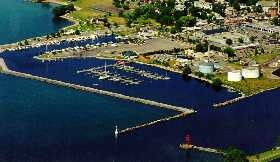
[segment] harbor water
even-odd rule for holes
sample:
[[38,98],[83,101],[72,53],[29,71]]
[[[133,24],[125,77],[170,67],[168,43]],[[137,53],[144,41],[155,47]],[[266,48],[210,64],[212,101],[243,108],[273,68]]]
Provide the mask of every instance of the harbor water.
[[0,13],[1,17],[0,26],[0,44],[12,43],[26,39],[38,36],[42,36],[47,34],[56,32],[60,29],[67,26],[73,23],[63,19],[57,20],[53,19],[52,10],[56,5],[51,4],[45,5],[38,3],[34,3],[22,0],[0,0]]

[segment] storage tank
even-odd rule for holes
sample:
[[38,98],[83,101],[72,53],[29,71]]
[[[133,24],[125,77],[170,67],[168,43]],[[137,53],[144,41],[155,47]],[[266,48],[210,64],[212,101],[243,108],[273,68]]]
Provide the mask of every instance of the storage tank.
[[233,70],[235,71],[228,72],[228,81],[237,82],[241,81],[242,79],[242,77],[241,70]]
[[203,62],[205,63],[201,63],[199,66],[199,72],[206,74],[210,74],[214,72],[214,64],[213,63]]
[[243,69],[242,70],[242,76],[245,78],[259,78],[260,76],[260,69],[257,67],[251,67]]

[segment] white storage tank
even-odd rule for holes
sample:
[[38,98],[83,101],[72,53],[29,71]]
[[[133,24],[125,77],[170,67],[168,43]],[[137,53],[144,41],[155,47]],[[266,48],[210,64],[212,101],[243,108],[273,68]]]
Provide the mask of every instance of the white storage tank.
[[199,72],[206,74],[210,74],[214,72],[214,64],[209,62],[204,62],[200,64],[199,67]]
[[257,67],[250,67],[248,68],[242,69],[242,76],[245,78],[253,78],[251,79],[255,78],[259,78],[260,76],[260,69]]
[[228,81],[237,82],[241,81],[242,79],[242,77],[241,70],[233,70],[235,71],[228,72]]

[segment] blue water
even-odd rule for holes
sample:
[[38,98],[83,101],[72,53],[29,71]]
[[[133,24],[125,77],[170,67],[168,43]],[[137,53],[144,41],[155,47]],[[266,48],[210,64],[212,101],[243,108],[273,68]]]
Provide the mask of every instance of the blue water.
[[253,154],[270,149],[275,146],[277,137],[280,135],[280,109],[278,102],[280,94],[280,90],[273,90],[250,98],[226,107],[222,109],[209,109],[209,111],[201,111],[198,113],[180,120],[176,120],[161,124],[150,128],[144,129],[134,133],[134,135],[141,136],[146,136],[163,138],[166,143],[170,142],[171,143],[177,144],[183,141],[183,137],[187,134],[191,134],[193,144],[195,145],[214,148],[225,149],[231,146],[244,150],[247,154]]
[[55,5],[43,5],[38,3],[34,3],[26,2],[23,0],[0,0],[0,13],[1,17],[0,26],[0,44],[4,44],[16,42],[22,40],[33,37],[38,36],[46,35],[47,33],[51,33],[56,32],[63,27],[67,26],[71,24],[71,22],[64,20],[56,20],[52,19],[53,16],[51,12]]
[[[127,85],[110,81],[98,80],[98,77],[91,77],[88,75],[75,73],[79,70],[95,67],[104,66],[105,60],[93,58],[81,59],[67,59],[63,61],[42,62],[33,58],[44,51],[46,47],[41,47],[39,48],[34,48],[26,50],[8,52],[4,52],[0,57],[4,58],[7,65],[11,70],[27,73],[38,76],[40,76],[62,81],[106,90],[123,94],[152,100],[175,105],[188,107],[201,110],[209,107],[214,103],[222,102],[229,99],[237,97],[238,94],[229,92],[224,88],[218,91],[213,90],[210,86],[195,79],[191,79],[185,82],[180,75],[175,73],[165,71],[161,69],[135,63],[129,64],[132,66],[164,75],[167,73],[171,80],[153,80],[138,76],[137,75],[110,68],[108,68],[109,71],[144,81],[139,85]],[[116,42],[114,36],[103,36],[93,41],[89,40],[76,42],[64,42],[58,45],[49,46],[48,50],[59,49],[67,47],[79,46],[92,43],[94,44],[104,42]],[[115,61],[106,60],[107,64],[114,64]]]
[[[41,82],[0,75],[0,103],[1,107],[0,120],[0,157],[1,161],[58,161],[62,162],[75,161],[83,162],[90,161],[118,161],[122,162],[141,161],[167,161],[174,158],[174,161],[186,161],[184,160],[195,161],[198,159],[206,159],[213,162],[220,158],[206,153],[192,152],[186,154],[174,145],[161,143],[162,137],[149,138],[151,134],[142,136],[130,134],[122,136],[116,141],[113,136],[114,126],[117,125],[121,128],[131,127],[137,124],[176,114],[175,112],[134,103],[123,100],[119,100],[109,97],[92,94],[46,84]],[[166,148],[162,150],[156,150],[155,147]],[[153,157],[147,155],[155,154]],[[160,146],[164,144],[164,147]]]
[[[99,162],[191,162],[217,162],[222,161],[221,156],[195,151],[186,152],[178,149],[178,145],[183,142],[183,138],[186,134],[190,134],[194,145],[224,149],[232,145],[250,154],[260,152],[271,148],[280,134],[280,108],[278,102],[280,94],[280,90],[269,91],[226,107],[222,109],[215,109],[210,106],[215,102],[220,102],[237,96],[237,94],[228,92],[224,89],[216,91],[206,84],[194,79],[184,82],[178,74],[167,72],[172,79],[168,81],[158,81],[140,78],[145,82],[139,86],[128,86],[108,81],[101,81],[82,74],[76,74],[76,71],[85,68],[104,65],[104,60],[94,59],[71,59],[60,62],[54,62],[42,63],[31,58],[42,52],[44,47],[38,49],[16,52],[7,52],[1,55],[11,69],[36,75],[64,81],[112,91],[134,96],[138,96],[177,105],[193,107],[201,111],[197,113],[182,119],[174,120],[143,129],[120,136],[117,141],[112,137],[114,125],[118,125],[121,129],[174,114],[175,112],[95,94],[86,93],[35,81],[0,75],[0,161],[7,161],[11,162],[34,161],[46,162],[53,161],[68,162],[73,161],[86,162],[90,161]],[[24,16],[33,16],[32,21],[36,22],[37,13],[49,15],[44,19],[53,25],[62,23],[63,27],[67,22],[52,22],[50,13],[52,9],[38,4],[32,4],[21,1],[10,0],[0,2],[0,9],[7,4],[13,7],[0,10],[1,15],[9,10],[13,10],[20,5],[23,5],[16,10],[25,14],[12,13],[3,18],[6,22],[0,20],[0,29],[5,28],[13,32],[4,32],[0,30],[1,42],[5,43],[55,31],[60,28],[52,28],[38,27],[35,31],[34,26],[27,27],[31,22],[26,18],[21,18],[20,22],[6,21]],[[58,46],[50,46],[49,49],[88,44],[90,40],[82,42],[69,43],[65,42]],[[153,71],[165,75],[165,70],[137,64],[131,64],[131,66]],[[109,36],[97,39],[95,43],[115,41],[113,37]],[[122,74],[137,77],[123,72],[117,71]],[[109,65],[114,61],[107,61]],[[15,25],[21,22],[20,27]],[[98,86],[94,86],[97,82]]]
[[0,150],[0,160],[5,161],[67,161],[117,161],[121,162],[142,161],[162,162],[175,161],[182,162],[203,161],[216,162],[221,161],[221,157],[201,152],[186,152],[178,149],[178,145],[183,142],[183,136],[191,133],[193,144],[201,146],[219,148],[223,149],[232,146],[239,148],[250,154],[260,152],[268,149],[275,144],[276,138],[280,133],[279,119],[280,113],[278,102],[280,90],[269,91],[221,109],[208,109],[182,119],[174,120],[136,131],[120,136],[116,142],[112,136],[112,129],[116,123],[122,128],[146,121],[157,119],[175,113],[173,112],[103,96],[87,93],[34,81],[0,75],[0,83],[1,87],[0,96],[1,113],[0,122]]

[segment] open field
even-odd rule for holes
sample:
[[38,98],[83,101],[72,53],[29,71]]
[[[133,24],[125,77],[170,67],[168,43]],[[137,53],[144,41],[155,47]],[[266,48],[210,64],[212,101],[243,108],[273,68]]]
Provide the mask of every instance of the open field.
[[[98,17],[103,16],[107,14],[110,12],[113,14],[108,18],[110,23],[116,23],[122,25],[126,23],[126,22],[124,19],[124,18],[119,17],[117,13],[112,11],[117,11],[117,8],[114,7],[112,3],[112,0],[76,0],[78,1],[74,2],[74,5],[79,8],[79,10],[72,12],[69,16],[79,20],[85,20],[94,17]],[[63,2],[67,2],[67,0],[50,0],[52,1]],[[107,12],[102,12],[104,11],[109,11]]]

